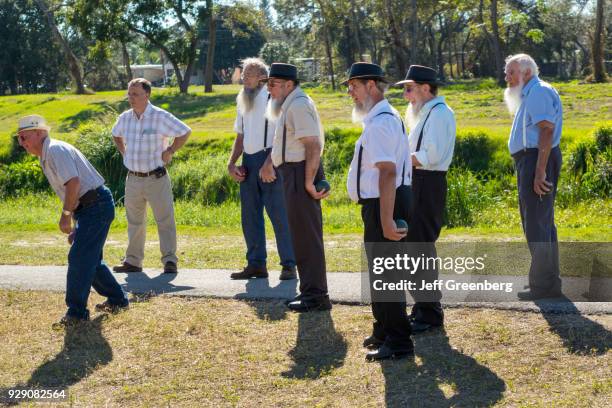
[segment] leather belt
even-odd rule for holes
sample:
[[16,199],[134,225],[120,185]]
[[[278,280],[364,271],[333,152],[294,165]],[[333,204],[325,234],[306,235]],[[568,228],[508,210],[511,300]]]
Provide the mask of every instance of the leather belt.
[[167,174],[167,170],[163,167],[159,167],[149,172],[139,172],[128,170],[128,174],[133,175],[139,177],[148,177],[154,175],[158,178],[160,178]]

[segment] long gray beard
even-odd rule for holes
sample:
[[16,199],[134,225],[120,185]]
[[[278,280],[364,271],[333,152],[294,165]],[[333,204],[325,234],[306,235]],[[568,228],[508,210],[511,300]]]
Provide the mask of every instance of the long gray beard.
[[361,123],[367,115],[373,106],[372,100],[369,96],[363,103],[355,103],[353,107],[352,114],[352,123]]
[[268,102],[265,115],[267,119],[271,121],[275,121],[279,118],[281,111],[282,105],[284,101],[278,101],[275,99],[271,98]]
[[504,91],[504,101],[511,115],[515,116],[522,102],[522,89],[524,84],[521,78],[520,83],[514,87],[507,87]]
[[237,96],[236,102],[239,110],[244,113],[251,111],[254,107],[256,98],[263,86],[259,86],[255,88],[251,88],[243,87]]
[[409,128],[410,129],[414,129],[417,125],[419,121],[419,114],[423,106],[422,104],[416,104],[410,103],[406,109],[405,116],[405,120]]

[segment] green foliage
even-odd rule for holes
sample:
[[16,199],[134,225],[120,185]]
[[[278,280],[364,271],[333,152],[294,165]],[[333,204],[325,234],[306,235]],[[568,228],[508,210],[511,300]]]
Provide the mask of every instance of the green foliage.
[[122,156],[118,151],[112,139],[111,128],[102,123],[93,122],[79,127],[79,136],[77,140],[76,147],[81,151],[104,178],[106,184],[110,189],[116,201],[124,195],[125,179],[127,172],[123,164]]
[[227,154],[220,155],[199,155],[184,161],[173,164],[170,171],[173,185],[173,191],[175,198],[195,201],[209,205],[220,204],[226,201],[238,201],[239,184],[232,179],[228,174],[226,169],[227,159]]
[[27,156],[22,160],[8,164],[0,164],[0,198],[6,198],[12,196],[18,196],[32,193],[49,191],[50,187],[37,160],[31,156]]
[[447,195],[447,203],[444,216],[445,223],[448,227],[471,226],[475,223],[477,213],[486,206],[487,200],[482,183],[470,170],[464,170],[452,169],[447,175],[448,190]]

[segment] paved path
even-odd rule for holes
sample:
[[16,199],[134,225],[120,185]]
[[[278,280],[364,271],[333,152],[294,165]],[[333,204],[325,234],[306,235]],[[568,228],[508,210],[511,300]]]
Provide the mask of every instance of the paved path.
[[[592,279],[564,278],[564,292],[571,301],[523,302],[516,302],[516,291],[520,291],[526,283],[526,277],[502,276],[491,276],[441,275],[444,285],[451,280],[459,283],[482,282],[486,280],[490,283],[512,283],[512,292],[498,291],[489,291],[483,292],[449,289],[443,286],[443,303],[448,307],[477,307],[557,313],[612,314],[612,279]],[[164,274],[158,269],[148,269],[143,273],[119,274],[115,275],[126,291],[134,293],[153,293],[174,296],[195,296],[252,299],[289,299],[296,296],[298,281],[278,281],[278,271],[271,271],[269,279],[255,279],[247,281],[234,281],[229,278],[231,271],[214,269],[181,269],[177,275]],[[66,266],[30,266],[0,265],[0,288],[8,289],[65,291]],[[362,296],[362,278],[362,274],[337,272],[328,274],[329,293],[332,301],[347,304],[361,304],[369,302],[368,296]],[[606,300],[596,302],[586,300]]]

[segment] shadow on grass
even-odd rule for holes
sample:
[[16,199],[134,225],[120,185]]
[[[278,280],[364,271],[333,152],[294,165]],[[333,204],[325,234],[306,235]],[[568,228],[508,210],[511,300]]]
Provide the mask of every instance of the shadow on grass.
[[[296,296],[297,280],[280,281],[277,286],[271,287],[268,279],[249,279],[246,283],[245,288],[245,292],[236,294],[235,298],[245,300],[255,311],[259,319],[264,320],[277,321],[285,319],[288,310],[284,303],[284,299],[291,299]],[[271,299],[281,299],[277,302],[269,301]]]
[[[479,407],[487,407],[493,405],[502,398],[505,390],[505,384],[496,374],[486,367],[480,364],[473,358],[462,353],[451,346],[444,330],[439,330],[429,334],[418,335],[414,337],[416,356],[420,357],[422,363],[417,365],[414,360],[396,361],[385,361],[380,363],[385,380],[385,399],[387,407]],[[441,388],[442,383],[446,385],[446,395]]]
[[[76,384],[99,368],[112,361],[113,355],[111,347],[102,334],[102,323],[108,315],[100,315],[93,320],[65,328],[65,333],[63,349],[52,359],[39,366],[31,375],[30,379],[24,384],[18,384],[13,387],[40,388],[47,387],[66,388]],[[6,397],[6,390],[1,390],[0,395]]]
[[[112,115],[117,115],[128,107],[127,101],[120,101],[113,103],[109,103],[105,101],[100,102],[95,102],[88,104],[91,108],[84,109],[74,115],[65,118],[62,122],[58,129],[61,132],[65,133],[77,129],[80,125],[90,121]],[[110,127],[113,123],[107,123]]]
[[155,105],[169,111],[178,118],[182,120],[205,116],[208,113],[220,111],[235,105],[236,95],[232,94],[218,94],[207,96],[189,94],[172,93],[170,94],[153,94],[150,101]]
[[284,378],[315,379],[330,374],[332,370],[343,365],[347,351],[347,343],[341,334],[336,332],[330,311],[314,312],[300,314],[298,320],[298,329],[296,345],[289,353],[293,360],[293,367],[288,371],[282,373]]
[[535,304],[541,309],[542,315],[547,322],[552,332],[559,336],[568,352],[580,355],[604,355],[609,351],[612,346],[612,333],[600,324],[589,319],[581,314],[574,304],[569,299],[565,298],[563,305],[563,314],[547,312],[548,306],[552,303],[545,301],[536,301]]

